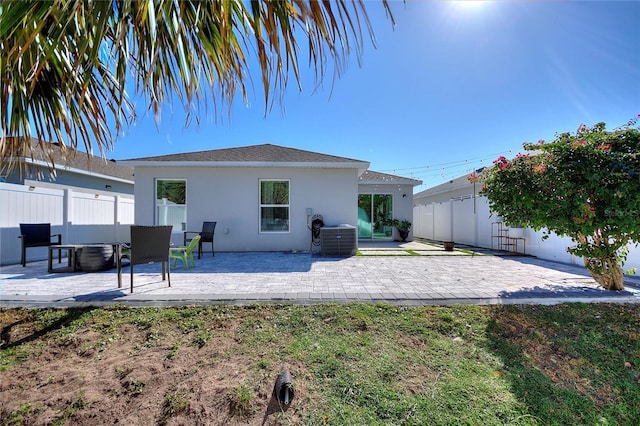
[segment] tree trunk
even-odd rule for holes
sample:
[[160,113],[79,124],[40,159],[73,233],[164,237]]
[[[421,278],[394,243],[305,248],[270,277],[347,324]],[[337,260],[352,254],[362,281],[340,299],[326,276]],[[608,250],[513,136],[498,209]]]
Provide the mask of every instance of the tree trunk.
[[607,253],[602,257],[583,257],[585,266],[593,278],[599,285],[608,290],[624,290],[624,272],[617,259],[617,253],[615,250],[611,253],[611,248],[607,237],[603,237],[601,231],[597,230],[594,234],[590,236],[591,241],[583,234],[578,234],[578,241],[583,248],[592,247],[599,247],[605,249],[597,251],[602,254]]
[[582,234],[578,234],[578,240],[583,249],[588,249],[587,252],[598,253],[598,257],[589,257],[588,255],[583,258],[585,266],[593,278],[599,285],[608,290],[620,290],[624,289],[624,274],[622,268],[619,264],[617,258],[617,252],[613,250],[609,243],[608,237],[604,236],[601,230],[596,230],[593,234],[588,237]]
[[620,266],[615,258],[596,259],[584,257],[584,262],[585,266],[593,278],[599,285],[608,290],[624,290],[624,273],[621,266]]

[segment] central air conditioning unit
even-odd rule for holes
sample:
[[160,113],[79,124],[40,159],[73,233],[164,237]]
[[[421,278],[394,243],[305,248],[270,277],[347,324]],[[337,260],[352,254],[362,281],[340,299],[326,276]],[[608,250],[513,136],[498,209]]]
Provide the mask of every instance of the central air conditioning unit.
[[335,256],[352,256],[356,254],[357,248],[357,237],[356,228],[350,225],[341,225],[334,227],[322,227],[320,231],[320,242],[321,246],[320,253],[322,255]]

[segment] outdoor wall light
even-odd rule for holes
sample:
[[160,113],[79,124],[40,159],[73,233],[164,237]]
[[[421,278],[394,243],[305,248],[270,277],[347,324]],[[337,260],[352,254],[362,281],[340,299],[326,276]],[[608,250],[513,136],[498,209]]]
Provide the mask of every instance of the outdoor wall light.
[[95,194],[94,196],[96,199],[99,198],[99,194]]
[[106,189],[111,189],[112,187],[112,186],[108,184],[106,185],[105,186]]
[[406,198],[407,194],[406,193],[401,196],[404,198]]
[[35,190],[35,186],[29,186],[29,191],[34,191]]

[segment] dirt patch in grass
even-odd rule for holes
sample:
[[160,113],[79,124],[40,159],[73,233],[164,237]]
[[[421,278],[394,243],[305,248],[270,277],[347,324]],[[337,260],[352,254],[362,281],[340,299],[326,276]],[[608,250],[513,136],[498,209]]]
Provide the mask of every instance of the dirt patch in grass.
[[[235,329],[242,315],[212,328],[206,325],[209,336],[202,345],[195,331],[186,331],[165,321],[147,328],[128,324],[113,327],[101,332],[91,328],[96,324],[85,323],[70,335],[56,329],[36,340],[30,340],[30,336],[42,335],[39,322],[30,322],[28,311],[0,311],[5,350],[25,350],[29,355],[16,355],[26,360],[2,374],[1,395],[2,418],[28,419],[27,424],[113,424],[116,419],[118,424],[152,425],[159,424],[223,424],[234,425],[261,424],[266,405],[269,401],[278,365],[263,364],[262,374],[248,373],[248,367],[259,361],[254,350],[247,352],[229,348],[237,346]],[[289,421],[295,421],[296,415],[294,409],[286,415]],[[282,424],[279,420],[271,419],[267,424]],[[30,341],[28,348],[16,343]],[[22,411],[22,416],[14,415]]]
[[[601,418],[620,424],[639,419],[640,383],[636,373],[640,368],[639,305],[583,305],[488,307],[396,307],[384,305],[346,305],[218,307],[166,309],[134,309],[0,310],[2,341],[0,353],[0,423],[10,425],[33,424],[238,425],[339,424],[450,424],[457,420],[473,424],[507,423],[536,424],[578,418],[589,424]],[[277,375],[284,361],[294,378],[295,400],[289,409],[265,416]],[[555,407],[537,406],[535,400],[570,401]]]

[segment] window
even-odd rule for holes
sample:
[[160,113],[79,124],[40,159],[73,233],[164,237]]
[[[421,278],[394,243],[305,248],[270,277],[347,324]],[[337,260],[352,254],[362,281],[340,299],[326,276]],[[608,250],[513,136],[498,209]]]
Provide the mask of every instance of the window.
[[173,225],[173,231],[184,231],[186,228],[187,209],[186,198],[186,180],[176,180],[156,179],[156,225]]
[[260,232],[289,232],[289,180],[260,180]]

